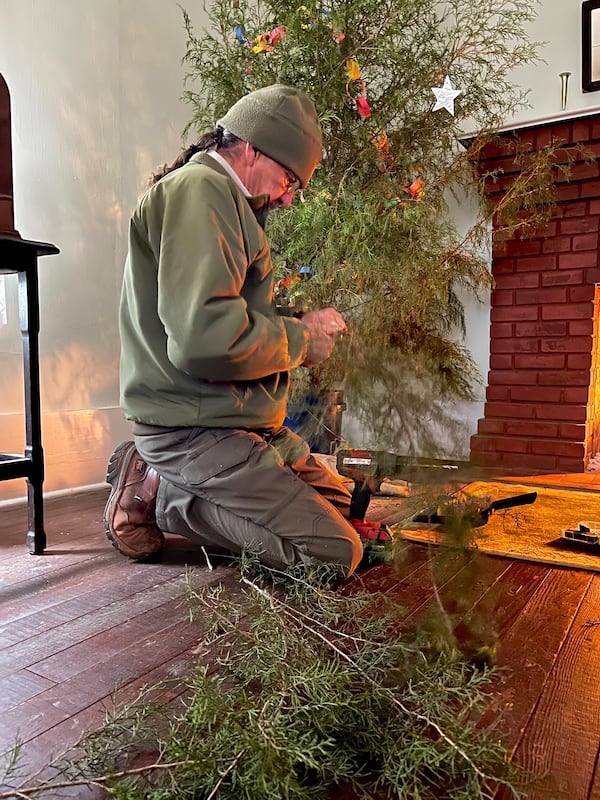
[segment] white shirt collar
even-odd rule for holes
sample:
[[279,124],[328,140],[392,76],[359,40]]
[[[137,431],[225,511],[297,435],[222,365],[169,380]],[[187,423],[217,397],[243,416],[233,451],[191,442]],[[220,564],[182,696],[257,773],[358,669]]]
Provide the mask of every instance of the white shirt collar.
[[246,197],[250,197],[252,196],[235,171],[231,166],[217,151],[211,150],[205,152],[205,154],[217,161],[227,172],[240,188]]

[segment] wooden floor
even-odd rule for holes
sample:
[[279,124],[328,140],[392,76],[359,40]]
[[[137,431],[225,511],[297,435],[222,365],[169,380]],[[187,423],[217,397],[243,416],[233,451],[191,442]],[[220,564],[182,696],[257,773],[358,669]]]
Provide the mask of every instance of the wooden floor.
[[[22,739],[22,781],[46,766],[51,758],[67,749],[84,730],[100,725],[117,686],[120,698],[133,697],[140,686],[185,671],[202,650],[198,629],[189,623],[182,599],[182,577],[188,566],[194,568],[196,583],[235,579],[232,569],[223,565],[210,572],[200,551],[178,538],[172,536],[159,564],[135,564],[111,548],[102,531],[102,513],[106,492],[98,491],[45,501],[48,548],[44,556],[30,556],[25,546],[26,507],[0,508],[0,752]],[[497,663],[507,669],[495,679],[489,707],[482,721],[509,747],[514,759],[537,777],[528,791],[529,800],[600,800],[600,575],[580,570],[557,569],[532,563],[473,554],[452,556],[436,567],[436,583],[445,607],[460,633],[467,617],[482,643],[498,639]],[[365,584],[394,595],[407,609],[407,626],[422,620],[432,599],[432,554],[425,545],[407,544],[401,565],[376,567],[364,574]],[[370,515],[394,522],[394,505],[373,502]]]

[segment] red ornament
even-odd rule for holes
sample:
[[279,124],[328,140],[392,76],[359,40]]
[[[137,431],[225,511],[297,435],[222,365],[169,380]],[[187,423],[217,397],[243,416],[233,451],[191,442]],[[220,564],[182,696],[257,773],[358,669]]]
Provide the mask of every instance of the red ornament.
[[413,200],[421,200],[424,195],[424,182],[421,178],[416,178],[409,186],[405,187]]
[[369,118],[371,115],[371,111],[365,95],[364,93],[355,99],[356,108],[358,113],[361,118]]

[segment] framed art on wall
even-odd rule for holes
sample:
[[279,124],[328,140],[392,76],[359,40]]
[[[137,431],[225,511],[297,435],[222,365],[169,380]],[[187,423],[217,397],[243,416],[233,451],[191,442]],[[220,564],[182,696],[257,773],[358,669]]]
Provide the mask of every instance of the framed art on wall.
[[600,91],[600,0],[585,0],[582,4],[582,92]]

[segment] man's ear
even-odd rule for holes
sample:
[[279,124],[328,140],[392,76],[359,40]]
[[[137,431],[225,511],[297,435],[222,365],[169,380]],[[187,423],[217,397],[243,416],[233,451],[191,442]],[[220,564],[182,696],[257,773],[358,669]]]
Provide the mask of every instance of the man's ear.
[[246,142],[244,150],[244,156],[247,163],[250,164],[254,162],[259,156],[259,151],[254,148],[251,144]]

